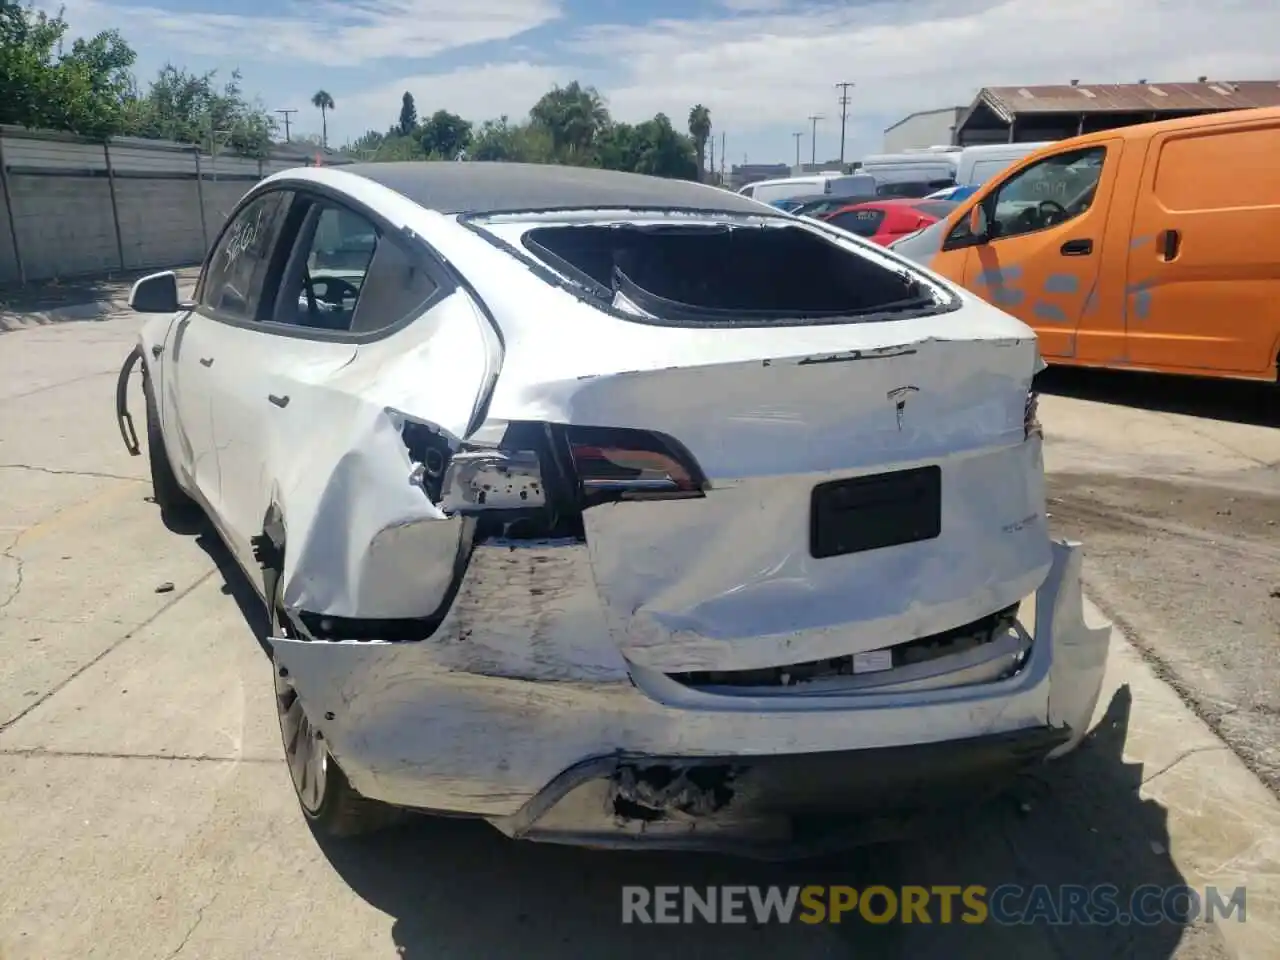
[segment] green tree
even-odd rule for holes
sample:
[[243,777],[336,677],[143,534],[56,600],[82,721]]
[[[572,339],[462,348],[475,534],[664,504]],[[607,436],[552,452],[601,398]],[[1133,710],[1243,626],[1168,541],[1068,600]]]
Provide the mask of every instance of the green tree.
[[116,30],[104,31],[91,38],[74,40],[70,52],[63,52],[67,25],[61,14],[55,17],[9,0],[0,0],[0,122],[33,127],[50,127],[102,138],[121,131],[125,126],[133,83],[130,71],[136,55]]
[[233,71],[227,83],[219,88],[216,84],[216,70],[196,75],[167,63],[158,73],[145,95],[135,97],[130,103],[129,131],[144,137],[199,144],[210,151],[223,145],[248,156],[263,157],[269,152],[276,122],[260,104],[247,101],[241,89],[239,71]]
[[542,128],[529,123],[512,123],[506,114],[499,118],[483,122],[473,138],[469,151],[469,158],[475,161],[533,162],[543,163],[552,162],[554,158],[554,150],[549,134]]
[[423,123],[419,131],[421,148],[427,156],[448,160],[454,160],[470,145],[472,137],[472,124],[459,116],[442,109],[437,111]]
[[311,104],[322,112],[322,135],[323,145],[327,150],[327,111],[337,108],[336,107],[333,97],[326,91],[322,89],[316,92],[311,99]]
[[694,180],[698,178],[696,155],[692,140],[673,128],[670,120],[665,114],[659,113],[653,119],[637,125],[635,131],[640,144],[639,155],[634,166],[630,168],[633,172],[662,177]]
[[399,133],[403,136],[410,136],[418,125],[418,119],[414,97],[410,92],[406,91],[403,95],[398,124]]
[[691,108],[688,118],[688,127],[689,133],[692,138],[697,159],[699,181],[704,179],[703,173],[705,169],[706,153],[706,147],[712,131],[710,112],[708,108],[700,103]]
[[530,118],[533,124],[542,128],[549,134],[557,157],[571,163],[592,162],[591,152],[598,135],[611,121],[602,97],[594,87],[583,87],[575,80],[565,87],[556,86],[541,97],[530,111]]

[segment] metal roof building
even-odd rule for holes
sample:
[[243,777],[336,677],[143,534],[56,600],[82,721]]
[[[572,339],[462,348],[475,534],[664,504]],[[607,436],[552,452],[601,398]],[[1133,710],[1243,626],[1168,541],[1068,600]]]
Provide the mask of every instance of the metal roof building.
[[1280,106],[1280,81],[1217,81],[1203,77],[1194,83],[1149,83],[1089,85],[1074,81],[1067,85],[983,88],[956,126],[956,143],[963,146],[992,143],[1065,139],[1080,134],[1158,120],[1238,109]]

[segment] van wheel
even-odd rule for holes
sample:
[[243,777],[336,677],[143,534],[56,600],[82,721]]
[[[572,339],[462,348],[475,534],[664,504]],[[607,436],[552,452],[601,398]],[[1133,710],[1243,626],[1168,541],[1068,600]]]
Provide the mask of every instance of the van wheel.
[[163,516],[188,518],[197,511],[197,506],[180,486],[167,455],[158,412],[150,383],[144,371],[144,393],[146,410],[147,450],[154,499]]
[[[273,656],[273,670],[278,718],[287,767],[300,806],[308,822],[321,834],[330,837],[350,837],[375,832],[403,819],[403,810],[363,797],[351,786],[346,776],[330,753],[322,730],[309,715],[288,674]],[[292,637],[294,633],[286,616],[282,613],[277,588],[273,592],[270,621],[272,637]]]

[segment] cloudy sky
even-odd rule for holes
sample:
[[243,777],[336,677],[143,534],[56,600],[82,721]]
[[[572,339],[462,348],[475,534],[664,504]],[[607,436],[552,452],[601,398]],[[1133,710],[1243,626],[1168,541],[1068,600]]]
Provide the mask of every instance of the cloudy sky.
[[1280,77],[1280,4],[1271,0],[844,0],[143,0],[39,0],[44,7],[64,6],[76,34],[118,26],[139,53],[138,74],[147,79],[167,60],[194,70],[241,68],[246,88],[269,108],[295,107],[294,131],[319,132],[320,118],[308,100],[322,86],[337,102],[328,127],[334,145],[394,122],[404,90],[414,93],[420,115],[442,107],[476,121],[501,114],[521,116],[550,85],[576,79],[599,88],[616,118],[633,121],[664,111],[681,127],[695,101],[709,106],[717,133],[726,132],[729,162],[794,160],[793,131],[806,131],[804,154],[809,155],[807,115],[820,113],[816,153],[826,159],[840,152],[836,81],[853,81],[846,155],[852,158],[880,148],[883,129],[909,112],[968,103],[981,86],[1014,84],[1193,80],[1200,75],[1236,80]]

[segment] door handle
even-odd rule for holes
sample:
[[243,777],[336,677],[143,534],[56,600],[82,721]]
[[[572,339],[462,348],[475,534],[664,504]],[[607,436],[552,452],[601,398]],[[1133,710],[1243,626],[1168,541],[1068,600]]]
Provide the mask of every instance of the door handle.
[[207,367],[211,367],[214,362],[214,358],[211,357],[207,358],[200,358],[199,362],[203,366]]
[[1161,242],[1161,252],[1163,260],[1170,261],[1177,257],[1180,247],[1180,232],[1174,228],[1163,231]]
[[1093,246],[1092,239],[1080,239],[1070,240],[1063,243],[1060,249],[1061,256],[1077,256],[1088,255],[1092,253]]
[[278,407],[283,408],[287,406],[290,399],[287,395],[283,396],[271,394],[268,398],[270,402]]

